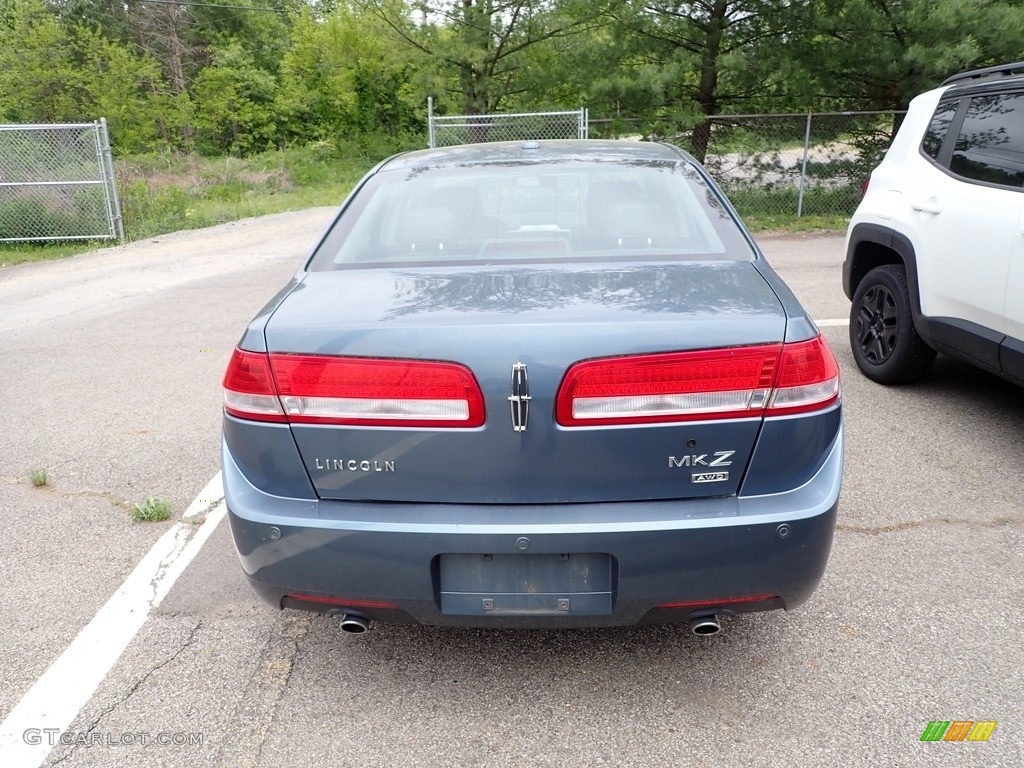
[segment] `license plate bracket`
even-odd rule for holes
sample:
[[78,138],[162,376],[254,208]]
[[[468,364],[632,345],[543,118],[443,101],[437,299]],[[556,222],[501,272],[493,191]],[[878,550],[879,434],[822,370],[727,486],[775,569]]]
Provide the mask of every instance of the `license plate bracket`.
[[541,615],[564,616],[607,615],[611,613],[613,601],[613,564],[611,556],[605,553],[564,553],[560,554],[445,554],[440,557],[440,592],[442,613],[453,615]]

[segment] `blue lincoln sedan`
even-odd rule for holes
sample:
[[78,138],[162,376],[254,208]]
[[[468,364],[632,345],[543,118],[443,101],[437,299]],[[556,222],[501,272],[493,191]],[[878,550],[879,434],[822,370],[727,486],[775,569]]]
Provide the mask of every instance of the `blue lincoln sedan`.
[[797,607],[809,598],[825,570],[833,538],[843,461],[840,377],[837,363],[817,328],[764,258],[718,187],[692,157],[672,146],[644,142],[533,141],[464,146],[404,153],[378,164],[356,187],[304,265],[245,329],[224,376],[223,477],[232,533],[244,572],[256,592],[275,606],[337,614],[345,631],[365,632],[371,621],[510,628],[593,627],[681,621],[703,636],[718,633],[720,616]]

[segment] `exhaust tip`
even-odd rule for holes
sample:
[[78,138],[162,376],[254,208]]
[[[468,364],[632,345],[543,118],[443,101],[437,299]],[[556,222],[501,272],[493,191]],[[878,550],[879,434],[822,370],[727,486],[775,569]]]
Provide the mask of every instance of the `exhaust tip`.
[[343,632],[354,634],[361,634],[366,632],[369,628],[370,624],[369,620],[361,616],[353,614],[345,614],[341,616],[340,627]]
[[701,636],[712,636],[718,634],[721,630],[721,626],[718,619],[714,614],[709,616],[703,616],[690,619],[689,623],[691,631],[696,635]]

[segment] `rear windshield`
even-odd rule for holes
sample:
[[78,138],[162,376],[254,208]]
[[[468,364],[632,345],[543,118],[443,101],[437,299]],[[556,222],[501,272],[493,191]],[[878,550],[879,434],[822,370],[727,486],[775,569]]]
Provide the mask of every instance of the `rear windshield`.
[[751,248],[719,199],[692,167],[680,162],[568,162],[505,163],[384,170],[369,179],[336,222],[309,265],[311,270],[419,264],[427,265],[475,263],[487,264],[641,260],[752,260]]

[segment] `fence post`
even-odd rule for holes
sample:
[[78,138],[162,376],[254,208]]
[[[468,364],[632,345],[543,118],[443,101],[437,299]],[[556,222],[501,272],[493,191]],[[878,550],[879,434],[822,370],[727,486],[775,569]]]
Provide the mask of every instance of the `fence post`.
[[104,189],[107,200],[109,219],[111,226],[111,236],[116,237],[120,243],[125,242],[123,220],[112,159],[112,150],[110,144],[107,122],[105,118],[100,118],[98,125],[98,135],[100,146],[102,169],[102,176],[104,180]]
[[796,214],[797,218],[801,218],[802,214],[802,207],[805,188],[806,172],[808,159],[812,117],[812,113],[808,111],[806,120],[802,162],[799,183],[798,205]]
[[435,148],[436,144],[433,105],[433,96],[427,96],[428,120],[428,144],[429,148]]

